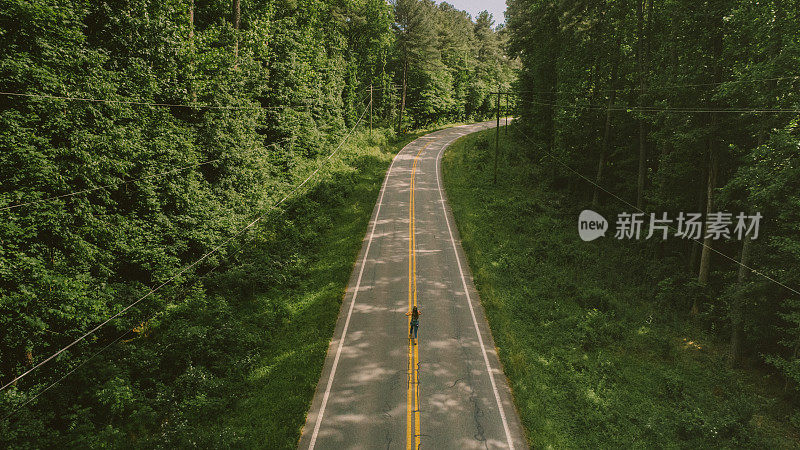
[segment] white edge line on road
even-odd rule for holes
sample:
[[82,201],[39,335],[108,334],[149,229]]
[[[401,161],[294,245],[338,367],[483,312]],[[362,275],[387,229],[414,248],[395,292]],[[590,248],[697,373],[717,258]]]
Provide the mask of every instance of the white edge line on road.
[[318,416],[310,439],[309,450],[314,450],[315,443],[323,417],[342,350],[357,295],[359,291],[362,278],[366,264],[369,252],[379,218],[383,199],[390,175],[394,164],[402,153],[405,147],[393,158],[384,180],[377,206],[377,210],[374,217],[370,234],[365,251],[357,280],[342,333],[335,356]]
[[472,304],[463,269],[456,245],[445,205],[445,201],[440,179],[440,160],[445,149],[456,140],[466,135],[466,134],[455,138],[443,146],[439,152],[436,159],[436,171],[437,183],[444,215],[450,238],[455,255],[463,287],[478,339],[495,398],[497,403],[507,440],[508,446],[510,450],[514,449],[509,427],[502,404],[491,367]]

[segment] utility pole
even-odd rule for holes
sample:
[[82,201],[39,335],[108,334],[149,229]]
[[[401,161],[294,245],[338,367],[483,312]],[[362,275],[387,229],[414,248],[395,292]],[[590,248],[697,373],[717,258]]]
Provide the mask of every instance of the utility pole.
[[505,125],[504,134],[507,135],[508,131],[508,122],[509,102],[509,94],[507,91],[506,95],[506,99],[505,118]]
[[372,139],[373,133],[373,84],[370,84],[370,101],[369,105],[370,111],[370,139]]
[[499,137],[500,115],[500,110],[501,94],[500,87],[498,84],[497,101],[497,108],[496,138],[496,145],[495,152],[493,184],[496,184],[497,178],[498,157],[499,151]]
[[[506,95],[506,106],[508,109],[508,97],[511,93],[507,91],[501,91],[498,84],[498,92],[490,92],[490,95],[497,95],[496,120],[496,146],[495,151],[494,172],[493,183],[496,184],[497,176],[498,159],[499,151],[499,145],[500,131],[499,133],[500,121],[501,95]],[[506,116],[506,125],[508,124],[508,120]],[[507,128],[506,131],[507,134]]]
[[406,60],[403,64],[403,81],[401,101],[400,108],[400,112],[398,122],[398,133],[402,132],[402,127],[403,117],[405,109],[406,103],[407,79],[407,75],[408,63]]

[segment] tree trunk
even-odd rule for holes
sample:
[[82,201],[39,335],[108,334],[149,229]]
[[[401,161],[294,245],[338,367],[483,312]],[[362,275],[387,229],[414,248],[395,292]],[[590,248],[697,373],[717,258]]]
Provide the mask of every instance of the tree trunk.
[[[595,105],[598,101],[598,92],[602,92],[602,88],[600,86],[602,77],[598,74],[599,70],[599,56],[600,52],[593,52],[595,55],[592,67],[590,70],[589,86],[591,87],[591,95],[588,102],[589,105]],[[587,185],[583,183],[579,183],[580,194],[580,198],[585,198],[590,201],[593,197],[593,190],[591,185]],[[584,150],[585,154],[590,155],[594,146],[588,138]],[[594,116],[591,109],[588,109],[590,117]],[[599,39],[599,36],[594,36],[595,40]]]
[[601,149],[601,153],[596,176],[596,180],[592,202],[592,207],[596,208],[599,203],[600,186],[602,181],[603,173],[608,154],[609,141],[611,137],[611,118],[613,105],[615,100],[616,92],[615,88],[617,76],[619,61],[620,40],[618,38],[616,46],[616,54],[613,63],[610,84],[610,93],[607,107],[604,131],[604,135]]
[[398,132],[402,132],[402,126],[405,107],[406,100],[407,78],[407,73],[408,61],[406,60],[403,64],[403,77],[402,75],[403,82],[400,112],[398,122]]
[[647,159],[647,154],[645,144],[645,136],[644,123],[642,119],[639,120],[639,158],[637,184],[637,196],[636,205],[638,209],[643,209],[643,197],[645,185],[647,167],[646,163]]
[[[710,149],[708,176],[707,182],[706,219],[713,211],[713,193],[716,186],[719,161],[714,142],[709,142]],[[711,257],[711,248],[713,241],[710,237],[704,236],[698,276],[698,282],[703,285],[707,284],[710,271]],[[700,299],[696,298],[691,310],[692,315],[699,313],[700,303]],[[712,120],[712,130],[716,125],[716,120]],[[707,223],[703,230],[707,230]],[[709,141],[713,141],[713,136]]]
[[[707,227],[707,219],[713,208],[713,192],[716,186],[719,166],[719,120],[718,113],[712,112],[708,145],[709,153],[709,164],[707,192],[706,217],[704,231]],[[718,86],[722,78],[722,55],[724,38],[722,24],[723,20],[721,16],[712,17],[713,22],[709,25],[715,28],[711,44],[711,52],[715,63],[714,72],[714,78],[715,86]],[[702,286],[707,284],[710,271],[712,246],[713,242],[711,238],[704,237],[704,244],[702,250],[698,277],[698,281]],[[699,312],[701,298],[697,297],[690,312],[695,315]],[[714,107],[720,106],[712,101],[709,106]],[[721,12],[720,10],[714,12]]]
[[741,344],[743,331],[742,316],[742,310],[745,293],[744,292],[745,282],[750,270],[745,267],[749,264],[749,260],[751,245],[751,240],[749,235],[745,235],[743,241],[737,280],[738,286],[737,292],[732,296],[731,303],[731,333],[729,361],[731,367],[736,367],[740,365],[741,361]]
[[[644,0],[639,0],[637,11],[637,25],[638,29],[637,50],[637,63],[639,75],[639,89],[638,101],[640,109],[640,115],[642,112],[640,108],[644,106],[645,84],[644,51]],[[637,196],[636,205],[638,209],[643,209],[643,194],[646,180],[647,160],[647,154],[645,146],[645,133],[644,118],[639,118],[639,158],[637,184]]]
[[688,269],[690,273],[694,273],[697,269],[697,264],[699,256],[699,251],[700,245],[695,242],[690,240],[688,242],[690,246],[690,254],[688,264]]
[[[691,250],[690,255],[688,269],[688,273],[696,273],[699,268],[698,264],[700,253],[700,249],[702,245],[694,240],[688,240]],[[696,192],[696,204],[697,206],[696,211],[701,212],[705,209],[706,190],[700,187]],[[707,167],[704,167],[704,170],[701,179],[707,178]]]
[[[560,34],[559,15],[555,7],[549,11],[547,19],[548,20],[550,37],[549,44],[552,55],[545,64],[545,90],[548,91],[545,95],[547,105],[544,108],[544,117],[542,118],[544,123],[544,133],[545,151],[549,154],[553,154],[555,150],[555,143],[556,127],[555,118],[558,99],[558,61],[560,58]],[[551,161],[548,165],[548,176],[551,181],[555,181],[557,173],[555,161]]]
[[240,0],[233,0],[233,22],[235,33],[234,58],[238,65],[238,53],[239,41],[240,19]]

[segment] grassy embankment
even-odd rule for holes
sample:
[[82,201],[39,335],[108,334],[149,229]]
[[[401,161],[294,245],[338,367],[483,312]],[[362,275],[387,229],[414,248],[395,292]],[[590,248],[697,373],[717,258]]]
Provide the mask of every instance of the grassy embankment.
[[[64,382],[9,418],[7,432],[0,433],[0,445],[21,448],[77,447],[84,448],[114,447],[295,448],[318,380],[343,297],[387,168],[395,155],[407,143],[431,129],[397,137],[389,130],[376,130],[372,139],[366,130],[353,134],[337,155],[325,164],[316,177],[242,236],[226,246],[222,261],[210,263],[158,308],[139,312],[118,325],[120,341],[98,355],[74,360],[86,363],[68,378],[69,390]],[[322,163],[326,154],[292,168],[283,188],[273,196],[281,198]],[[122,334],[132,325],[136,325],[134,333]]]
[[[203,422],[203,441],[223,445],[270,448],[295,448],[318,379],[348,281],[359,251],[386,171],[393,157],[405,144],[428,131],[421,131],[388,140],[385,133],[377,133],[374,140],[368,139],[368,132],[359,133],[345,146],[343,158],[324,171],[323,180],[308,193],[291,202],[286,211],[259,231],[258,238],[251,242],[236,267],[216,279],[218,294],[242,298],[235,321],[253,337],[263,336],[247,354],[251,362],[247,380],[235,388],[237,400],[222,414],[220,423],[212,418]],[[250,281],[253,275],[269,277],[264,281]]]
[[[387,169],[400,148],[426,131],[396,137],[390,130],[376,130],[372,139],[367,130],[356,133],[307,185],[225,249],[227,256],[193,284],[120,342],[84,365],[68,380],[79,389],[52,389],[35,408],[22,408],[13,419],[13,433],[0,434],[0,447],[7,445],[19,448],[65,447],[100,448],[295,448],[318,380],[343,297]],[[277,198],[299,184],[324,159],[324,155],[290,171],[293,175]],[[54,401],[66,406],[53,413]]]
[[665,318],[655,297],[658,281],[677,269],[658,259],[639,244],[606,238],[584,243],[577,235],[577,216],[583,206],[538,182],[542,168],[518,157],[522,145],[505,136],[497,185],[492,184],[494,130],[463,137],[446,152],[443,164],[445,186],[463,240],[463,244],[531,445],[535,448],[724,447],[798,447],[797,430],[788,423],[792,408],[781,396],[778,383],[756,369],[729,370],[725,363],[726,340],[693,324],[686,316]]

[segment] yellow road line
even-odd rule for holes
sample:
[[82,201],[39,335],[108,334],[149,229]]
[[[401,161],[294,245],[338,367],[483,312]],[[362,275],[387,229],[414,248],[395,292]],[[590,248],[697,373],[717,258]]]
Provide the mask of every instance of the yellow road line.
[[[420,443],[420,421],[419,398],[418,368],[419,364],[419,345],[414,345],[414,341],[409,337],[408,357],[407,386],[407,449],[418,450]],[[410,182],[409,205],[409,287],[408,291],[409,311],[408,330],[410,331],[411,318],[410,313],[413,307],[417,305],[416,258],[415,225],[415,173],[420,153],[427,148],[429,144],[427,144],[416,154],[412,167]]]
[[415,425],[414,436],[414,450],[417,450],[420,446],[420,418],[419,395],[419,382],[418,378],[419,372],[419,344],[414,347],[414,355],[415,363],[413,368],[414,376],[414,385],[415,389],[414,396],[415,400],[414,405],[414,421]]

